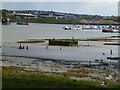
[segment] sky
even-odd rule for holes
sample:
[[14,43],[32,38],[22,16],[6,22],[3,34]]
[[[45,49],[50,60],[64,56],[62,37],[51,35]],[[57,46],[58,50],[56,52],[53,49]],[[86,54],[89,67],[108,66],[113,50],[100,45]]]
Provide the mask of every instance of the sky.
[[25,1],[27,2],[22,2],[22,1],[22,0],[18,0],[21,1],[21,2],[17,2],[18,1],[16,0],[16,2],[12,2],[14,0],[8,1],[10,0],[4,0],[6,1],[2,2],[2,8],[5,9],[12,10],[10,9],[15,10],[36,10],[51,11],[62,12],[69,13],[84,14],[95,15],[110,16],[114,15],[117,16],[118,14],[118,2],[113,2],[113,0],[107,1],[103,0],[106,2],[100,1],[102,2],[98,2],[99,0],[95,2],[95,0],[92,1],[92,2],[85,0],[84,1],[84,3],[83,0],[79,0],[82,1],[82,2],[35,2],[36,0],[34,2],[29,0],[29,3],[28,1],[24,0]]
[[71,0],[2,0],[0,1],[7,2],[116,2],[120,1],[120,0],[73,0],[75,1]]

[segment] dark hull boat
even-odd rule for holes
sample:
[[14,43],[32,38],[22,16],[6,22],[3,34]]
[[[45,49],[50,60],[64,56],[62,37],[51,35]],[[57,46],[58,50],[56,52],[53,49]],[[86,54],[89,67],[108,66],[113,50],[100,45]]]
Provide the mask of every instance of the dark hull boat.
[[114,29],[102,29],[102,32],[112,32],[110,33],[114,32],[112,33],[116,32],[114,33],[120,33],[120,30]]
[[20,25],[28,25],[28,22],[18,22],[15,24]]
[[10,25],[10,19],[8,18],[2,17],[2,25]]

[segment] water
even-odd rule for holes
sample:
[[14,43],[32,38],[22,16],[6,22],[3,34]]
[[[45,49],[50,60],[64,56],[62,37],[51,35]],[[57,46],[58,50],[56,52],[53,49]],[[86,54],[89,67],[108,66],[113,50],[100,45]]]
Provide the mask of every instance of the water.
[[3,25],[2,30],[3,28],[2,32],[3,36],[3,41],[14,41],[35,38],[45,39],[52,38],[64,38],[71,39],[73,37],[77,39],[87,38],[98,37],[105,37],[117,35],[117,33],[102,33],[101,30],[70,30],[72,31],[67,30],[63,30],[63,28],[62,27],[67,25],[57,24],[39,24],[33,23],[30,25],[16,25],[15,23],[11,23],[11,25]]
[[[17,49],[19,45],[15,42],[19,40],[32,39],[50,39],[54,38],[59,39],[70,39],[73,37],[76,39],[81,39],[94,38],[105,37],[116,36],[119,34],[115,33],[102,33],[101,30],[70,30],[72,31],[67,30],[63,30],[63,28],[62,27],[66,25],[60,24],[41,24],[31,23],[31,25],[16,25],[15,23],[11,23],[11,25],[3,25],[2,30],[3,40],[3,44],[2,51],[3,55],[22,56],[24,57],[17,57],[3,56],[3,60],[7,59],[8,60],[26,61],[30,61],[35,60],[37,59],[32,57],[38,57],[37,58],[38,60],[47,59],[55,60],[74,61],[95,61],[96,59],[101,60],[105,61],[103,62],[108,62],[107,57],[111,56],[110,55],[110,51],[112,48],[113,52],[112,56],[118,56],[118,48],[117,46],[103,45],[105,42],[91,41],[79,41],[79,47],[62,47],[62,49],[61,51],[59,46],[51,46],[47,49],[45,49],[45,44],[47,43],[41,44],[23,44],[24,46],[28,45],[29,46],[29,50],[21,50]],[[89,44],[90,46],[89,47],[83,46]],[[116,62],[118,61],[113,61],[109,60],[109,62]],[[33,58],[28,58],[26,57],[31,57]],[[102,54],[105,53],[105,55]]]

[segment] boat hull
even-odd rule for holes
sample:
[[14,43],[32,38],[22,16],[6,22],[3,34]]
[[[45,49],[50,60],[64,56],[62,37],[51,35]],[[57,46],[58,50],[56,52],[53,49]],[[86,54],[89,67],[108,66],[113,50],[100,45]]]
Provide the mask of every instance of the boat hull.
[[28,25],[28,22],[18,22],[15,24],[20,25]]
[[110,29],[102,29],[102,32],[110,32],[113,33],[111,32],[116,33],[120,33],[120,30]]

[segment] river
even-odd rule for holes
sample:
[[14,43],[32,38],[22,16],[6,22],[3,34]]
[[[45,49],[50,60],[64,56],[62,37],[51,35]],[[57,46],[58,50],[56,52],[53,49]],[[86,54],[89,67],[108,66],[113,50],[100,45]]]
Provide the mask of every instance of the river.
[[[15,42],[19,40],[32,39],[50,39],[54,38],[59,39],[70,39],[73,37],[76,39],[81,39],[96,38],[105,37],[116,36],[119,34],[115,33],[102,33],[101,30],[88,30],[90,29],[84,30],[63,30],[63,26],[66,26],[63,24],[52,24],[32,23],[29,25],[17,25],[14,23],[9,24],[11,25],[3,25],[2,28],[2,35],[3,47],[2,45],[3,60],[10,60],[27,61],[31,61],[36,60],[36,58],[33,58],[33,57],[37,57],[37,61],[38,60],[45,59],[69,61],[89,61],[102,60],[105,62],[118,62],[116,61],[107,60],[107,56],[108,58],[110,56],[110,52],[111,48],[113,52],[112,55],[113,56],[118,56],[118,46],[106,45],[102,45],[105,43],[102,41],[79,41],[79,47],[62,47],[62,50],[60,50],[60,46],[49,46],[49,48],[47,50],[45,47],[46,43],[31,44],[21,44],[24,45],[26,47],[27,45],[29,46],[29,50],[21,50],[17,49],[19,45],[19,44]],[[91,45],[88,47],[83,45],[87,45],[87,44]],[[25,58],[27,57],[32,57],[32,58]],[[12,56],[7,56],[7,55],[11,55]],[[16,57],[12,57],[14,56],[18,56]],[[22,57],[18,57],[19,56],[23,56]],[[104,56],[103,54],[104,52]]]

